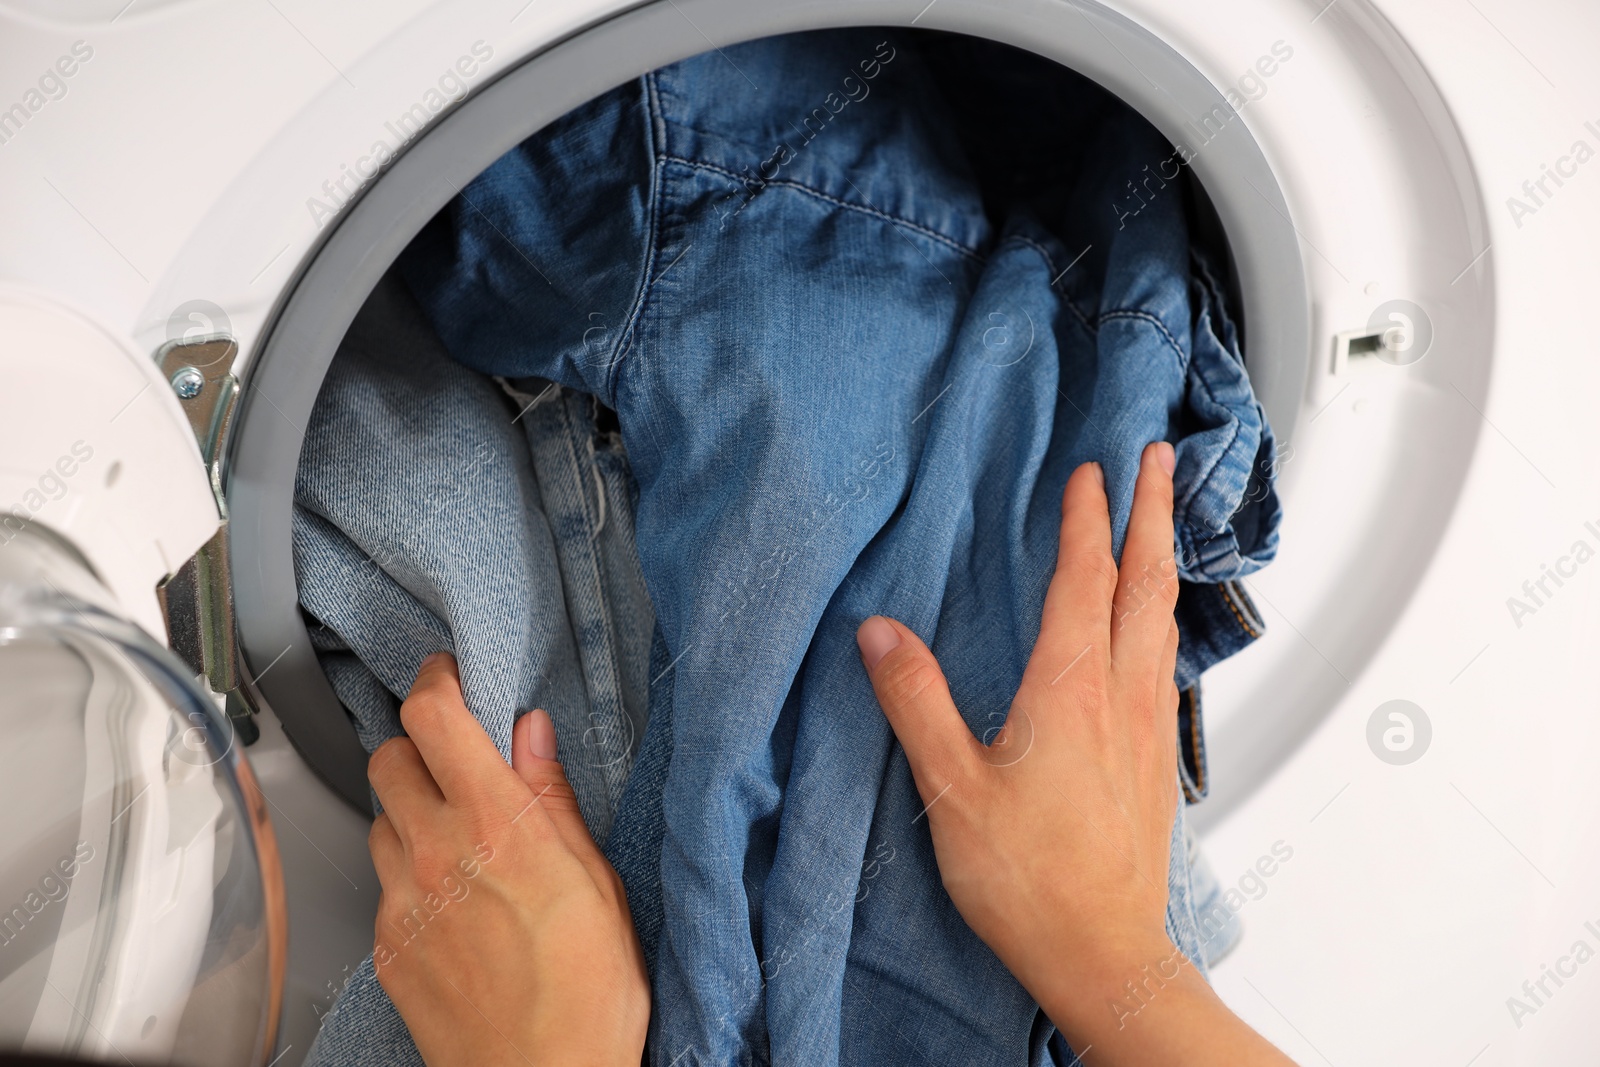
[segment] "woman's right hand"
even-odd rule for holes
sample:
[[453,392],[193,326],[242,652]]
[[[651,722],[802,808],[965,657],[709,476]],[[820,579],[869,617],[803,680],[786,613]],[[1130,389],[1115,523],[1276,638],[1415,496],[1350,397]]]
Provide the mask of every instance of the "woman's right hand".
[[919,638],[900,623],[875,615],[857,633],[863,659],[882,708],[907,754],[927,815],[942,880],[958,910],[1090,1063],[1279,1064],[1289,1061],[1230,1013],[1166,935],[1167,879],[1177,790],[1175,660],[1178,636],[1173,614],[1178,585],[1173,553],[1171,445],[1157,442],[1144,450],[1120,569],[1113,559],[1107,502],[1099,465],[1078,467],[1065,489],[1059,554],[1037,641],[1004,728],[987,747],[972,735],[954,705],[938,662]]

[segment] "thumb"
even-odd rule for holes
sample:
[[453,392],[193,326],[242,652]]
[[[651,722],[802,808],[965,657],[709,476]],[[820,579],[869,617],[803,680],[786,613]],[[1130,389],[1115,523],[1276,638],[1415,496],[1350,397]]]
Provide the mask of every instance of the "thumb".
[[858,630],[857,637],[863,661],[878,700],[909,761],[923,803],[931,804],[952,782],[967,775],[980,746],[955,707],[944,676],[933,654],[915,633],[897,621],[879,615],[868,618]]
[[535,709],[518,720],[514,726],[512,745],[512,765],[515,772],[532,791],[533,797],[544,811],[569,849],[581,856],[596,850],[584,821],[574,792],[557,757],[557,741],[552,719],[543,709]]

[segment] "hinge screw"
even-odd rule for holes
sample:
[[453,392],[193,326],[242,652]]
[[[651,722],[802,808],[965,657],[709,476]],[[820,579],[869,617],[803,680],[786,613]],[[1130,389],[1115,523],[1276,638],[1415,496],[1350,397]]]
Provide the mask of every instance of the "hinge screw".
[[205,381],[203,374],[193,366],[184,366],[175,371],[171,377],[170,382],[173,389],[177,396],[183,399],[190,399],[198,395],[202,391]]

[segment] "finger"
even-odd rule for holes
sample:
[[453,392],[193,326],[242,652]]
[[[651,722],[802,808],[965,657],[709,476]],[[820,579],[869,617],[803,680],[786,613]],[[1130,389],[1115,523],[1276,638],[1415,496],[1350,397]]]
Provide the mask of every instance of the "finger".
[[1168,626],[1163,645],[1160,661],[1156,669],[1156,678],[1158,682],[1173,682],[1175,678],[1177,652],[1179,647],[1180,635],[1176,619],[1168,619]]
[[1113,668],[1129,669],[1142,679],[1159,661],[1168,633],[1178,593],[1178,580],[1173,548],[1173,492],[1171,472],[1174,455],[1171,444],[1158,441],[1146,447],[1142,455],[1114,601],[1111,629],[1111,653]]
[[589,833],[573,790],[558,759],[556,734],[550,716],[541,709],[535,709],[518,720],[513,730],[512,767],[532,792],[515,820],[540,819],[551,825],[568,849],[586,861],[601,858],[598,849]]
[[380,813],[375,819],[369,832],[369,849],[381,885],[397,885],[405,868],[405,852],[403,843],[390,817],[385,813]]
[[394,822],[394,829],[401,833],[428,810],[442,803],[444,797],[412,740],[403,736],[390,739],[378,747],[369,759],[368,778],[380,804]]
[[1098,663],[1104,663],[1117,569],[1111,553],[1111,531],[1102,470],[1097,462],[1080,465],[1069,478],[1063,496],[1062,519],[1056,568],[1047,591],[1039,636],[1028,665],[1029,674],[1041,674],[1048,684],[1092,654]]
[[968,774],[982,747],[967,727],[953,703],[946,680],[933,654],[914,632],[897,621],[874,615],[858,628],[858,645],[877,699],[908,758],[917,788],[925,804],[930,805],[947,787]]
[[479,796],[504,785],[509,771],[497,748],[464,703],[456,662],[453,657],[442,653],[426,658],[400,711],[401,722],[447,801]]
[[386,927],[384,907],[384,893],[380,890],[377,911],[374,921],[374,969],[379,978],[381,983],[388,973],[385,968],[386,963],[391,961],[392,957],[379,950],[385,947],[389,932]]
[[1180,695],[1175,682],[1176,657],[1179,644],[1179,632],[1175,618],[1170,622],[1155,680],[1157,691],[1163,697],[1161,707],[1164,712],[1158,720],[1157,727],[1163,742],[1170,748],[1175,747],[1178,727],[1178,703]]

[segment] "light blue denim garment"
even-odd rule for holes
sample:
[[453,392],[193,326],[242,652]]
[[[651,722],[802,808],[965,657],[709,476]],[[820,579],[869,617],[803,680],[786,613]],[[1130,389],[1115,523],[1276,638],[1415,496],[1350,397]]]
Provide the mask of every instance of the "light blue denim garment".
[[[1169,149],[1137,118],[1106,123],[1082,149],[1100,171],[1085,178],[1072,228],[1052,234],[1020,212],[997,233],[909,34],[849,30],[759,41],[666,68],[576,111],[495,163],[413,246],[402,267],[454,356],[487,374],[543,376],[595,394],[616,411],[640,490],[637,541],[661,636],[646,745],[660,789],[628,787],[611,836],[631,842],[620,868],[633,905],[661,910],[640,926],[655,965],[652,1064],[1047,1063],[1064,1052],[1031,1000],[967,928],[940,887],[920,802],[858,659],[853,632],[873,612],[898,616],[933,645],[971,728],[987,739],[1003,719],[1034,641],[1057,545],[1060,495],[1069,471],[1091,457],[1104,464],[1119,554],[1141,448],[1158,437],[1176,441],[1183,577],[1208,584],[1246,575],[1271,557],[1277,510],[1258,459],[1272,446],[1213,290],[1192,265],[1181,200],[1160,197],[1133,218],[1118,218],[1108,192]],[[1168,927],[1177,944],[1202,965],[1180,812],[1174,826]],[[1197,637],[1200,650],[1247,642],[1239,633]],[[637,860],[659,828],[659,867]],[[1216,609],[1197,617],[1239,629]]]
[[1236,948],[1243,935],[1243,923],[1235,909],[1230,907],[1226,899],[1226,891],[1203,852],[1197,837],[1190,830],[1186,836],[1194,911],[1198,922],[1202,948],[1207,966],[1213,966]]
[[[596,430],[593,398],[547,383],[524,383],[509,390],[449,359],[402,283],[386,280],[353,325],[327,376],[309,425],[298,474],[294,526],[295,564],[301,599],[322,664],[369,750],[401,732],[396,710],[425,655],[445,649],[457,654],[467,704],[507,756],[514,719],[535,706],[551,712],[563,761],[590,831],[604,841],[644,728],[652,614],[633,541],[633,485],[619,441]],[[326,1018],[308,1063],[421,1063],[409,1035],[375,978],[369,956]]]

